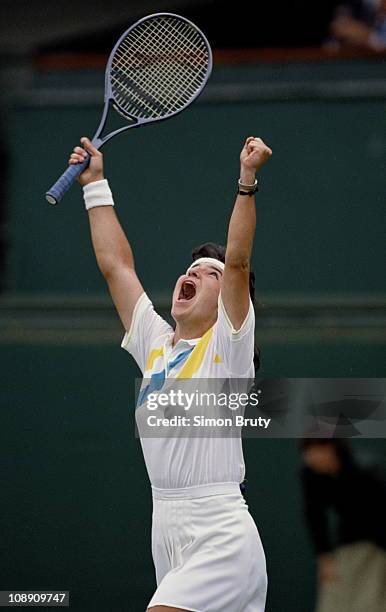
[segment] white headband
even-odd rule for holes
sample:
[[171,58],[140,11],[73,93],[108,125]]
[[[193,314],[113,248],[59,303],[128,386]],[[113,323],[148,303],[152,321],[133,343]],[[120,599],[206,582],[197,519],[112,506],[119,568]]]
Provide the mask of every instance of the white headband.
[[225,267],[224,263],[217,259],[210,257],[202,257],[197,259],[188,267],[187,272],[188,272],[194,267],[202,263],[208,264],[215,267],[220,270],[223,271]]

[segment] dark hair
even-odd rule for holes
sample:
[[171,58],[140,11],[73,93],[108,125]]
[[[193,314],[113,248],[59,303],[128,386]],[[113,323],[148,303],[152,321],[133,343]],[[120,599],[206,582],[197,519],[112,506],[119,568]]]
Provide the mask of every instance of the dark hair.
[[301,452],[305,451],[309,448],[313,446],[319,446],[321,445],[334,447],[336,454],[342,465],[353,463],[352,450],[349,444],[345,439],[337,438],[304,438],[299,441],[299,447]]
[[[208,242],[194,248],[191,253],[193,261],[202,257],[211,257],[225,263],[225,259],[226,247],[212,242]],[[254,309],[256,307],[255,296],[255,276],[252,270],[250,271],[249,280],[249,292]],[[255,344],[254,351],[254,360],[255,372],[259,369],[261,364],[260,355],[260,350]]]

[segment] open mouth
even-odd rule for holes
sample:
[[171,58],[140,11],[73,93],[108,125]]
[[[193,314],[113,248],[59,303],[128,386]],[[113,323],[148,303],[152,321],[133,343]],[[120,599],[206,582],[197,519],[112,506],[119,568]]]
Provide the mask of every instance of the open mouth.
[[192,299],[196,294],[196,288],[193,282],[188,280],[185,280],[182,284],[180,290],[179,296],[178,297],[178,301],[188,301]]

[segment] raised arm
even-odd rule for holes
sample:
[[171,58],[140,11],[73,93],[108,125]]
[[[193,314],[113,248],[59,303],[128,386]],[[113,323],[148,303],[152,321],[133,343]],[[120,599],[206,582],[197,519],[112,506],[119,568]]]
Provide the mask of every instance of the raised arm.
[[[239,330],[248,313],[249,305],[249,282],[250,262],[256,223],[255,200],[254,195],[242,195],[238,194],[236,200],[229,224],[223,279],[221,294],[223,303],[228,316],[235,330]],[[272,154],[271,150],[260,138],[248,137],[240,155],[240,181],[243,185],[250,186],[254,185],[256,172],[267,160]],[[243,188],[248,191],[248,186]]]
[[[106,202],[110,201],[108,194],[108,188],[103,183],[99,183],[100,193],[99,197],[102,201],[88,210],[92,242],[99,268],[107,282],[110,293],[125,330],[129,330],[135,305],[138,299],[144,291],[135,271],[133,254],[129,243],[120,224],[112,205],[103,205],[103,193],[106,192]],[[69,161],[70,164],[76,164],[82,161],[86,156],[86,151],[90,154],[91,158],[89,166],[79,177],[80,184],[84,186],[104,180],[103,167],[103,158],[102,153],[93,147],[89,139],[83,137],[81,140],[83,147],[75,147]]]

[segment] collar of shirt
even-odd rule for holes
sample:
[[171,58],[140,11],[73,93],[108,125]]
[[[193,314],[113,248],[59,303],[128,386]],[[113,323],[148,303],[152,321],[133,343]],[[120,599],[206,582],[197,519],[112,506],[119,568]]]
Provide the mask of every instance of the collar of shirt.
[[164,345],[164,359],[166,375],[168,375],[170,370],[170,365],[174,360],[177,356],[177,355],[195,347],[195,346],[201,338],[191,339],[179,339],[177,343],[173,346],[172,344],[174,336],[174,331],[166,339]]
[[198,342],[201,338],[190,339],[186,339],[180,338],[174,346],[172,344],[174,336],[174,331],[166,339],[164,347],[165,349],[165,354],[180,350],[186,348],[190,347],[194,347]]

